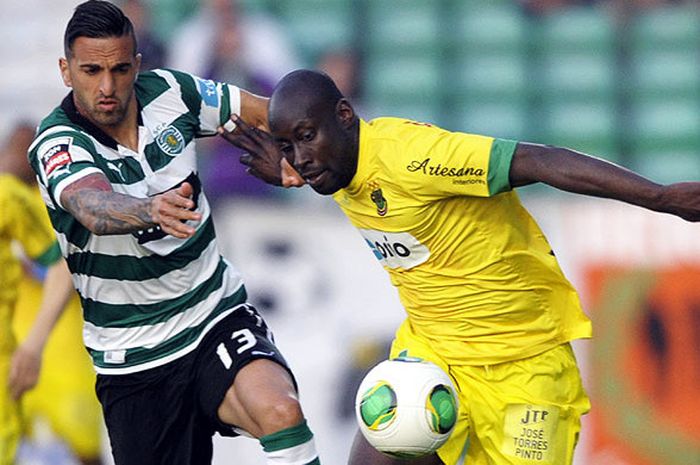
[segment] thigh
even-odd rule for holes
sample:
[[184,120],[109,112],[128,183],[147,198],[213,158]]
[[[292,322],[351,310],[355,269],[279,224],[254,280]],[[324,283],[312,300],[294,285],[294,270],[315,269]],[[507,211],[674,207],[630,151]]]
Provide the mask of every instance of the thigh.
[[583,389],[579,372],[571,347],[565,344],[531,358],[487,367],[459,367],[470,407],[472,426],[467,463],[486,465],[514,464],[519,465],[538,463],[545,465],[563,465],[572,463],[574,450],[580,430],[581,418],[590,408],[589,400]]
[[459,377],[460,373],[454,370],[434,351],[429,343],[414,333],[413,333],[407,319],[398,329],[391,347],[390,358],[401,356],[416,357],[431,361],[441,367],[451,378],[457,390],[457,394],[460,402],[458,416],[454,429],[447,442],[437,450],[437,454],[442,462],[447,465],[458,464],[463,457],[468,440],[471,424],[468,401],[469,397],[463,388],[463,384]]
[[[297,384],[280,350],[275,345],[273,335],[262,318],[252,306],[246,305],[225,318],[210,331],[198,349],[196,368],[196,395],[201,411],[213,428],[222,435],[229,436],[245,433],[245,429],[223,423],[218,416],[219,408],[239,373],[254,360],[264,359],[273,362],[275,366],[270,370],[264,370],[263,374],[271,376],[271,379],[248,380],[253,384],[251,392],[265,393],[263,389],[267,384],[267,389],[278,387],[296,394]],[[273,384],[269,384],[272,378]]]
[[210,463],[212,455],[212,431],[197,411],[191,378],[193,357],[189,355],[163,366],[128,375],[99,375],[97,381],[97,395],[102,405],[115,465],[193,465]]

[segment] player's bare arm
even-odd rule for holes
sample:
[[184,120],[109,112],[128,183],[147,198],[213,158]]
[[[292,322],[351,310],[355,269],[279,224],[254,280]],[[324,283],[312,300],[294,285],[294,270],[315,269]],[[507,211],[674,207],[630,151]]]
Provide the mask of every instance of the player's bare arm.
[[175,237],[184,238],[191,237],[195,231],[193,227],[181,222],[190,220],[195,221],[201,220],[201,214],[190,210],[194,205],[191,186],[186,183],[176,189],[148,198],[139,198],[114,192],[105,175],[94,173],[77,180],[65,188],[61,194],[61,202],[66,209],[87,228],[94,233],[100,235],[128,234],[155,226],[160,225],[163,231]]
[[240,117],[254,127],[267,130],[268,128],[268,98],[253,94],[242,89],[240,90],[241,108],[241,112]]
[[510,172],[510,181],[513,188],[538,182],[542,182],[565,191],[582,194],[619,200],[656,211],[673,214],[689,221],[700,221],[700,182],[690,182],[676,183],[665,186],[656,183],[618,165],[565,148],[526,143],[519,143],[514,154]]

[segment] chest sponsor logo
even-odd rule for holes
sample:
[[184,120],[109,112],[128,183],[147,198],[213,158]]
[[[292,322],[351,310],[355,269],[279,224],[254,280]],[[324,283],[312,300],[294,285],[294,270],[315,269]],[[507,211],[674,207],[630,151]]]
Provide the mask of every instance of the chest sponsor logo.
[[377,207],[377,214],[380,216],[385,216],[388,210],[388,206],[386,198],[383,195],[382,190],[377,182],[372,181],[369,184],[371,191],[370,197]]
[[72,162],[72,158],[70,154],[70,150],[72,143],[72,138],[64,138],[52,140],[44,150],[42,146],[41,159],[47,177],[64,167]]
[[410,269],[419,265],[427,261],[430,256],[430,250],[409,233],[404,232],[398,233],[393,233],[367,229],[358,229],[377,259],[381,262],[383,266],[393,269]]
[[205,105],[212,107],[218,107],[219,103],[219,99],[217,90],[216,83],[211,80],[204,80],[197,78],[198,89],[200,94]]
[[184,138],[181,132],[174,126],[170,125],[161,131],[156,138],[156,142],[159,148],[164,152],[170,155],[177,155],[183,151],[185,144]]
[[[454,182],[459,184],[466,183],[472,184],[473,183],[485,184],[487,182],[483,179],[485,172],[482,168],[468,167],[456,167],[444,166],[440,163],[432,163],[430,156],[422,160],[413,160],[406,168],[408,172],[422,174],[430,176],[440,177],[455,178]],[[462,178],[478,178],[476,179],[471,179],[466,182]]]

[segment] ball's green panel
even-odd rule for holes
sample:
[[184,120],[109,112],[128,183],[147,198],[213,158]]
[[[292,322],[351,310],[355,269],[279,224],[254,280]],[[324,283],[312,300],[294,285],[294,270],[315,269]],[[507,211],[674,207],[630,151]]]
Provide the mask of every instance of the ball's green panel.
[[397,404],[396,395],[393,389],[386,383],[380,382],[363,394],[360,406],[360,414],[363,421],[370,430],[379,430],[384,428],[395,418]]
[[431,421],[431,427],[434,432],[441,434],[449,432],[455,425],[457,418],[457,409],[454,395],[448,387],[443,385],[439,385],[434,388],[427,400],[426,407],[430,413]]

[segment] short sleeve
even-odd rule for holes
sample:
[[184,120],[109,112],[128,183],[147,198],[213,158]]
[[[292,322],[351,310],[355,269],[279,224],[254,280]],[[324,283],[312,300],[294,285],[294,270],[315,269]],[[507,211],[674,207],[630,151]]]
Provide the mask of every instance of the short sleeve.
[[448,131],[429,125],[421,127],[416,123],[416,127],[403,131],[408,150],[402,155],[403,169],[407,174],[408,181],[419,192],[430,197],[443,197],[459,195],[486,197],[510,190],[509,171],[513,155],[517,142],[480,135]]
[[67,128],[63,130],[57,130],[46,136],[40,135],[38,141],[29,154],[30,163],[37,174],[40,181],[46,188],[53,202],[63,208],[60,202],[60,194],[65,187],[81,178],[93,173],[103,173],[95,164],[94,152],[95,148],[91,140],[83,134],[75,130]]
[[241,102],[240,90],[237,86],[202,78],[194,75],[172,70],[168,70],[175,77],[181,88],[182,98],[187,104],[191,112],[197,116],[199,124],[198,136],[215,135],[218,127],[228,122],[233,113],[239,114]]

